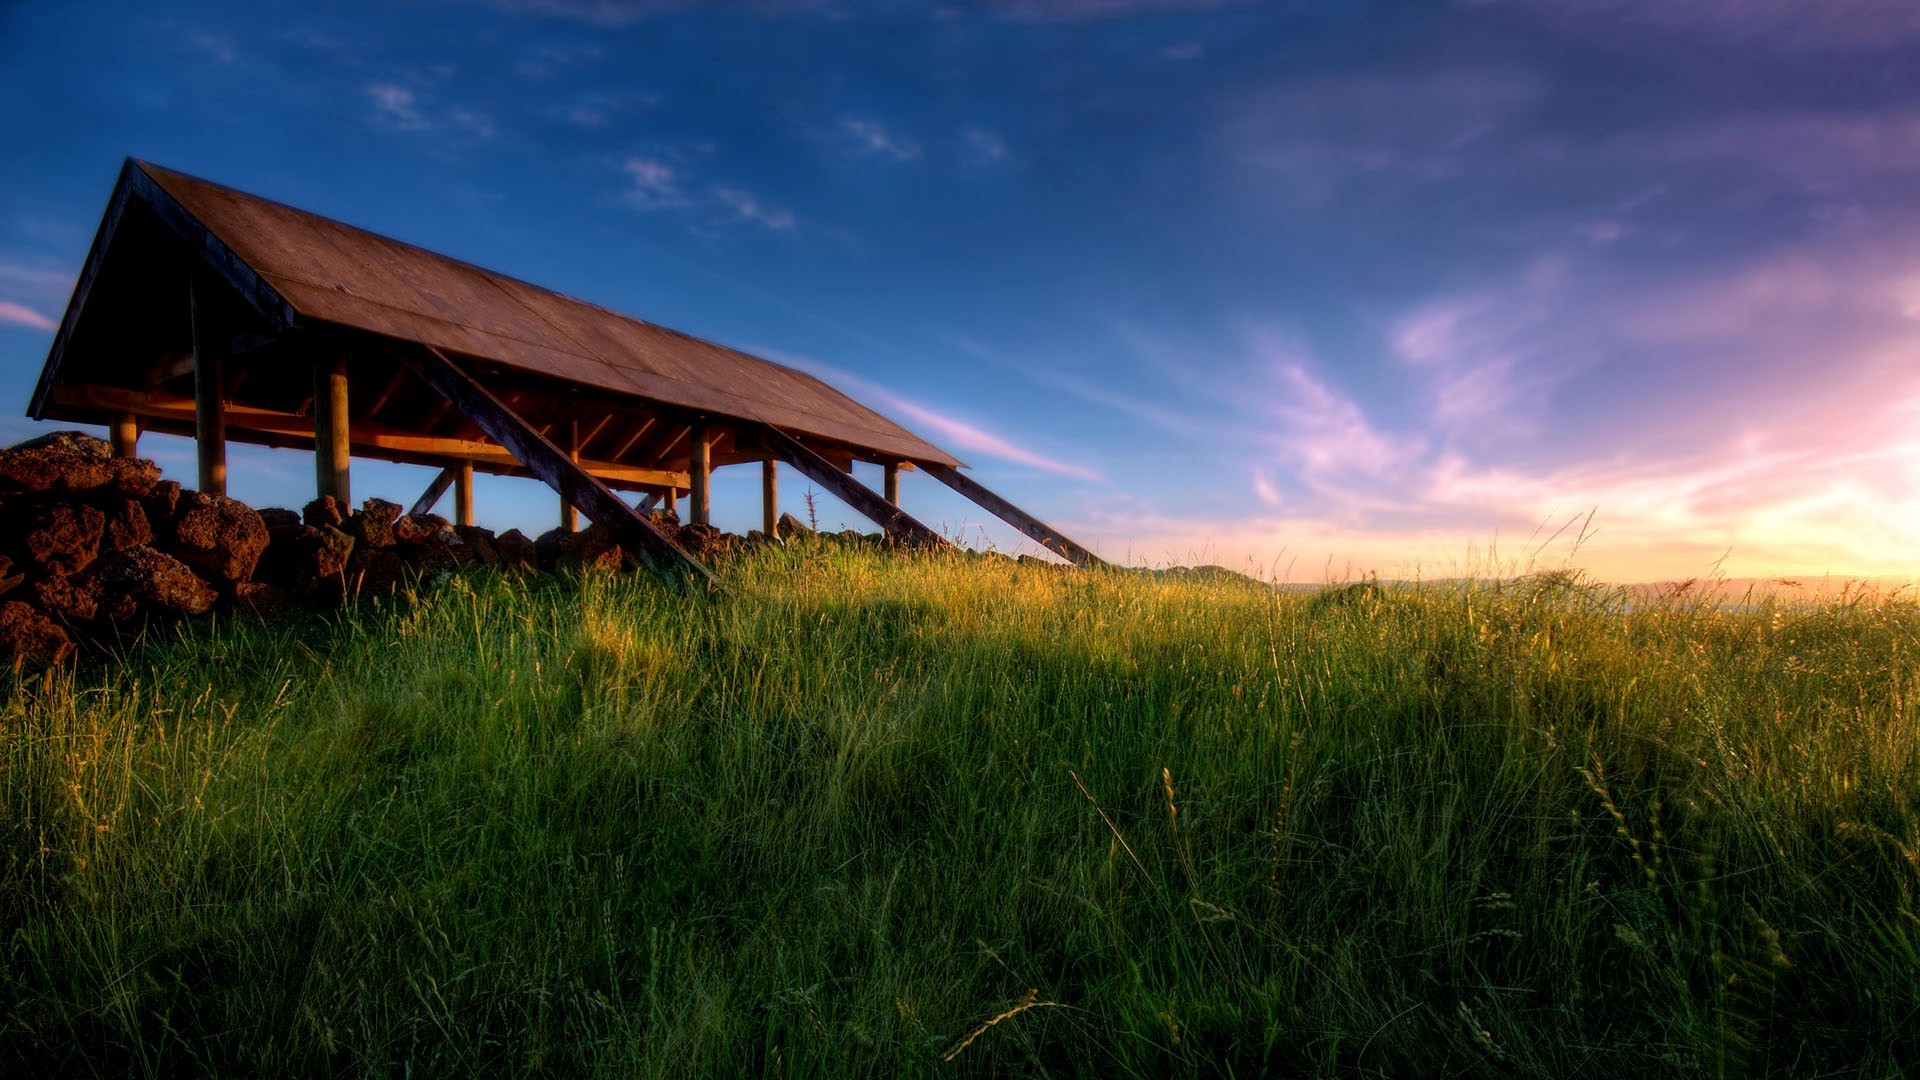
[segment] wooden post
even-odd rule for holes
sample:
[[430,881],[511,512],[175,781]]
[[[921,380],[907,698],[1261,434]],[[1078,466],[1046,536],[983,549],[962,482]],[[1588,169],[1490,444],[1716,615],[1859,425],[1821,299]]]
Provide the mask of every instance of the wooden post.
[[898,463],[890,462],[884,465],[884,482],[883,487],[884,497],[887,502],[896,506],[900,505],[899,492],[899,475],[900,471]]
[[709,425],[703,420],[693,425],[690,449],[690,519],[693,524],[705,525],[710,523],[710,480],[711,470]]
[[110,428],[110,443],[112,455],[116,458],[124,458],[129,459],[137,457],[137,445],[140,429],[137,417],[132,412],[122,412],[117,414]]
[[472,462],[463,460],[455,466],[454,486],[455,496],[455,524],[470,527],[473,523],[473,482],[474,474]]
[[[564,446],[570,461],[577,464],[579,460],[579,426],[577,421],[568,421],[563,427]],[[563,495],[561,499],[561,529],[570,533],[578,531],[578,512],[571,501]]]
[[947,547],[947,541],[935,531],[886,501],[810,448],[772,425],[760,424],[745,429],[760,446],[880,526],[892,538],[903,543],[939,549]]
[[669,487],[662,494],[659,505],[663,511],[677,519],[678,515],[677,502],[678,495],[676,489]]
[[314,369],[314,419],[317,493],[322,496],[330,495],[344,508],[351,506],[348,380],[345,356],[335,356],[317,362]]
[[207,493],[225,495],[227,488],[225,424],[224,369],[229,339],[216,314],[218,286],[209,272],[197,268],[190,283],[190,316],[194,358],[199,490]]
[[1081,546],[950,466],[931,462],[920,462],[920,469],[1045,547],[1073,563],[1085,567],[1106,567],[1106,563]]
[[777,460],[770,458],[762,461],[763,501],[763,519],[764,531],[769,538],[778,538],[778,489]]

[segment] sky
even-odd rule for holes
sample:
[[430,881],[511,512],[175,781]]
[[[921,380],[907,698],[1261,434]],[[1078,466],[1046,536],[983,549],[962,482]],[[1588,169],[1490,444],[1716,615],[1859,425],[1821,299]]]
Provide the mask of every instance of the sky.
[[[415,0],[140,4],[0,1],[0,440],[34,435],[23,409],[123,158],[134,156],[349,222],[815,373],[969,463],[976,478],[1109,559],[1152,565],[1215,563],[1291,581],[1493,573],[1574,564],[1607,581],[1920,574],[1920,3],[1903,0],[1486,0],[1339,3],[1212,0],[985,0],[948,4],[845,0]],[[313,488],[311,454],[234,448],[232,493],[258,505],[302,503]],[[905,508],[945,532],[1007,551],[1036,550],[927,478],[905,476]],[[554,496],[531,481],[481,480],[479,523],[539,531],[558,521]],[[757,468],[716,474],[716,523],[740,531],[758,524]],[[357,461],[354,492],[411,504],[429,470]],[[192,444],[152,435],[141,448],[190,484]],[[821,494],[818,523],[872,528]],[[803,480],[783,483],[784,507],[805,518]]]

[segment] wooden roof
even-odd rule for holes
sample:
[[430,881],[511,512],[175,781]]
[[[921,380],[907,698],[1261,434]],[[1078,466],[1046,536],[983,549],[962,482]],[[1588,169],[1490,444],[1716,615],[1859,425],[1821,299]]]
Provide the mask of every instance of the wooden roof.
[[[770,425],[812,442],[828,457],[952,466],[958,460],[811,375],[317,215],[142,162],[128,160],[29,408],[35,418],[97,419],[128,395],[140,395],[143,414],[163,429],[167,381],[191,369],[180,358],[191,348],[185,303],[188,256],[197,256],[237,293],[236,311],[256,325],[255,358],[289,370],[317,347],[341,349],[367,336],[440,348],[504,394],[519,386],[529,397],[551,399],[545,420],[593,418],[596,407],[623,410],[595,453],[608,464],[672,470],[674,439],[626,432],[656,416],[668,418],[661,431],[693,418],[735,418]],[[286,417],[304,415],[311,398],[305,369],[258,375],[234,390],[234,435],[278,445],[302,444]],[[357,395],[375,394],[369,428],[399,447],[407,432],[482,444],[486,437],[445,414],[431,395],[411,401],[398,376],[382,390],[388,368],[374,362],[370,379],[356,369]],[[385,454],[395,460],[432,459],[424,450]],[[356,428],[355,453],[387,443],[363,442]]]

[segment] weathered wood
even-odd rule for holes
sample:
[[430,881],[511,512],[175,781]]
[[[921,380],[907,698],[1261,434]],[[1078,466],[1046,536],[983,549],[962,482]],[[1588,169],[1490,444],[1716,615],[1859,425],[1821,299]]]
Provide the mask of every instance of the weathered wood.
[[455,510],[455,525],[470,526],[474,524],[474,467],[471,461],[461,461],[454,466]]
[[195,360],[195,408],[199,490],[225,496],[227,487],[224,372],[230,334],[219,313],[218,285],[212,275],[196,266],[190,284],[190,318]]
[[887,502],[896,506],[900,505],[899,490],[899,467],[897,463],[889,462],[884,464],[883,483],[883,496]]
[[665,512],[678,518],[678,491],[672,487],[664,488],[660,496],[659,505]]
[[454,465],[442,469],[412,505],[407,513],[417,515],[430,513],[435,506],[454,483],[456,471]]
[[648,492],[636,503],[636,509],[642,513],[647,513],[660,503],[662,498],[659,492]]
[[351,427],[347,365],[344,357],[337,354],[316,362],[314,369],[313,426],[317,494],[331,496],[344,507],[351,505]]
[[137,457],[137,445],[140,429],[138,418],[133,413],[122,411],[115,416],[110,426],[110,442],[111,452],[114,457],[130,459]]
[[920,466],[925,472],[1048,549],[1078,565],[1086,567],[1106,567],[1106,563],[1081,546],[952,467],[941,463],[921,462]]
[[[579,447],[579,426],[577,421],[568,421],[563,426],[563,446],[570,462],[577,466],[580,460]],[[561,529],[570,533],[578,531],[578,512],[571,500],[563,493],[561,499]]]
[[610,460],[619,461],[640,441],[655,424],[654,418],[649,417],[634,426],[633,430],[621,443],[611,456]]
[[705,525],[710,524],[711,480],[711,467],[709,454],[711,450],[711,432],[709,426],[704,420],[693,426],[690,447],[690,519],[693,524]]
[[[349,427],[352,455],[417,464],[444,465],[448,459],[469,459],[477,468],[514,475],[523,472],[518,460],[496,443],[409,433],[362,422]],[[182,421],[187,425],[184,433],[191,434],[195,411],[194,399],[180,395],[92,386],[57,385],[49,395],[52,404],[109,413],[129,411],[146,421],[146,429],[179,433]],[[319,410],[317,400],[313,421],[294,413],[230,404],[226,409],[230,441],[248,441],[278,447],[313,449]],[[624,466],[605,461],[582,460],[581,467],[611,485],[649,489],[671,483],[684,487],[689,480],[686,472]]]
[[548,440],[439,350],[425,345],[403,353],[407,362],[423,379],[491,437],[592,520],[609,528],[622,546],[663,576],[677,570],[708,584],[714,580],[707,568],[687,554],[606,486],[569,459],[567,454]]
[[786,433],[770,425],[760,424],[741,431],[758,440],[769,453],[792,466],[802,474],[880,526],[891,537],[907,544],[937,548],[946,547],[948,543],[935,531],[886,501],[879,495],[839,469],[836,465]]
[[778,462],[770,458],[762,461],[763,513],[763,530],[769,538],[778,538]]

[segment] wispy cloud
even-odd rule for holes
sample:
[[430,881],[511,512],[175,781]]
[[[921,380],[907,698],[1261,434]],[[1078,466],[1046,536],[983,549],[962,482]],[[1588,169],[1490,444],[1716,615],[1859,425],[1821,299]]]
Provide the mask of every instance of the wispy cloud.
[[416,90],[394,82],[374,82],[365,86],[365,94],[373,105],[375,122],[388,130],[412,133],[455,136],[484,141],[494,137],[495,129],[491,120],[483,113],[460,107],[428,108]]
[[1146,16],[1190,14],[1253,3],[1257,0],[985,0],[981,6],[1001,17],[1014,20],[1040,22],[1064,22],[1130,18]]
[[926,432],[936,444],[965,453],[982,455],[1062,476],[1094,482],[1106,482],[1103,474],[1089,467],[1060,460],[1018,444],[974,422],[928,407],[850,372],[805,357],[761,349],[759,355],[813,375],[860,399],[884,413],[902,418]]
[[704,223],[746,223],[782,232],[795,230],[799,220],[791,210],[772,204],[750,190],[734,184],[704,182],[692,174],[692,167],[668,161],[665,155],[636,155],[619,162],[619,170],[629,182],[621,197],[628,206],[645,211],[676,210]]
[[887,155],[902,161],[914,160],[921,156],[921,147],[916,143],[899,138],[876,121],[858,118],[848,118],[843,121],[843,128],[860,144],[870,150]]
[[742,188],[729,186],[717,186],[712,189],[712,196],[730,212],[734,219],[758,224],[777,231],[790,231],[797,225],[795,215],[789,210],[767,204],[758,196]]
[[624,195],[628,204],[637,208],[649,210],[686,205],[686,197],[680,186],[677,171],[674,167],[654,158],[630,157],[621,164],[621,169],[631,178],[632,186]]
[[962,135],[967,144],[978,156],[990,160],[1002,160],[1008,155],[1008,147],[1003,136],[993,131],[982,128],[968,128],[963,131]]
[[1920,38],[1920,9],[1908,0],[1664,0],[1654,4],[1637,0],[1464,0],[1463,6],[1520,12],[1590,34],[1601,34],[1641,44],[1649,30],[1739,42],[1764,43],[1796,48],[1879,47]]
[[0,300],[0,324],[21,326],[37,330],[53,330],[57,328],[57,324],[54,320],[23,304],[11,301]]

